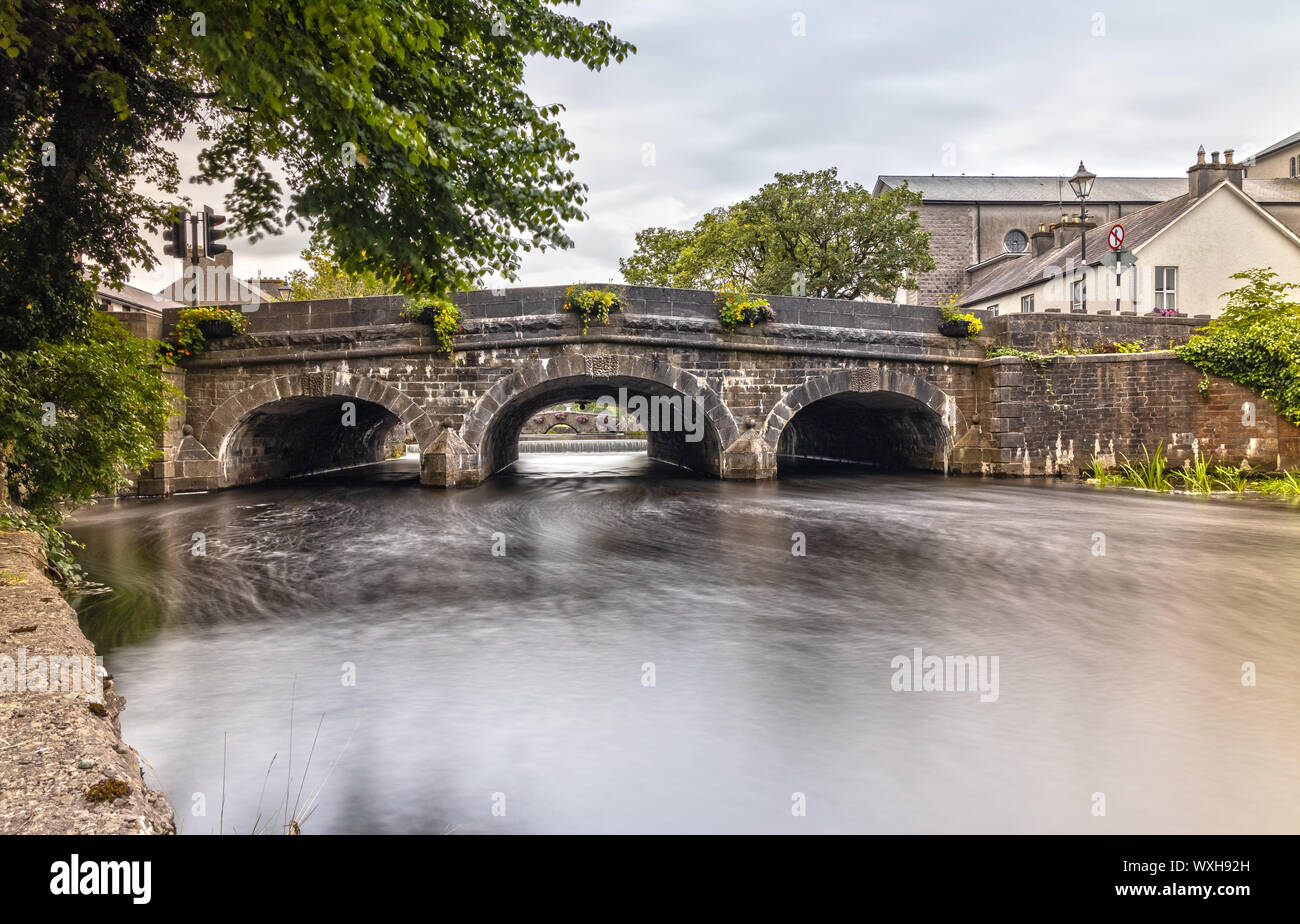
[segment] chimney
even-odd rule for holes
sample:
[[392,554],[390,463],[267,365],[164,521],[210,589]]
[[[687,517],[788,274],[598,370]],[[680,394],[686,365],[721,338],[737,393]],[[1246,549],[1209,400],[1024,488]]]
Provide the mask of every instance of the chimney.
[[1050,230],[1053,234],[1054,240],[1054,247],[1058,249],[1079,238],[1083,229],[1091,230],[1096,227],[1096,223],[1090,219],[1082,223],[1077,215],[1063,214],[1060,222],[1054,223],[1050,226]]
[[1245,166],[1234,162],[1234,150],[1228,149],[1223,152],[1223,162],[1220,161],[1220,151],[1211,152],[1211,161],[1207,163],[1205,157],[1205,150],[1202,145],[1198,150],[1196,163],[1188,169],[1189,183],[1189,195],[1194,198],[1202,196],[1225,180],[1229,181],[1239,189],[1242,188],[1245,171]]
[[1034,258],[1054,249],[1055,237],[1054,233],[1049,229],[1045,223],[1040,223],[1037,231],[1033,232],[1031,236],[1031,251]]

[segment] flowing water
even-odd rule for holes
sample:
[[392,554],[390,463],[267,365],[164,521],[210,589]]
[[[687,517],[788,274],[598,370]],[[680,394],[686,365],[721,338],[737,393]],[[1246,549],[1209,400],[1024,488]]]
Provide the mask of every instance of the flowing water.
[[[1267,499],[1169,497],[1069,485],[828,469],[791,472],[768,484],[697,479],[632,454],[540,454],[471,491],[420,490],[411,460],[279,485],[90,508],[73,525],[91,575],[115,590],[77,598],[82,623],[128,700],[123,736],[151,761],[186,833],[283,829],[286,803],[308,832],[1300,832],[1300,579],[1300,508]],[[897,691],[917,648],[926,656],[997,658],[997,684],[980,691]],[[1254,662],[1256,685],[1243,685],[1243,662]]]

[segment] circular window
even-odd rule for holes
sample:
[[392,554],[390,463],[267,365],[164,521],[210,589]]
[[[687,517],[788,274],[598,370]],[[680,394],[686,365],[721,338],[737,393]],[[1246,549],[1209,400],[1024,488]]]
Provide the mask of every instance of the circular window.
[[1021,253],[1026,251],[1028,244],[1028,238],[1024,231],[1017,229],[1013,229],[1007,233],[1004,239],[1004,245],[1007,252],[1014,253]]

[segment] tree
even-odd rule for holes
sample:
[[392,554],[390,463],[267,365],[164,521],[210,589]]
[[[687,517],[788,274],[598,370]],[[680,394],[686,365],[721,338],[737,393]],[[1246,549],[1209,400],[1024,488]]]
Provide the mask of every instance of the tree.
[[916,275],[935,268],[929,252],[929,234],[919,227],[920,195],[904,187],[886,190],[874,198],[862,185],[839,180],[835,168],[777,175],[749,199],[708,212],[689,232],[650,227],[637,234],[636,251],[619,265],[628,283],[716,289],[728,281],[753,292],[805,294],[816,297],[852,299],[893,296],[897,288],[917,288]]
[[660,227],[649,227],[637,233],[634,253],[629,258],[620,260],[620,269],[626,281],[632,284],[669,287],[674,285],[674,267],[682,252],[692,239],[693,233],[688,230],[677,230]]
[[157,262],[136,223],[157,231],[172,205],[137,191],[144,181],[173,197],[180,182],[175,157],[165,146],[192,125],[204,143],[198,180],[234,184],[226,203],[231,232],[256,238],[296,223],[319,224],[343,271],[395,279],[403,291],[440,293],[470,286],[488,272],[514,278],[523,253],[535,247],[571,247],[564,223],[581,218],[586,188],[569,168],[578,155],[555,119],[561,106],[536,104],[522,89],[525,58],[537,54],[572,60],[596,70],[635,51],[603,22],[587,23],[554,10],[555,0],[376,0],[348,4],[317,0],[212,0],[196,6],[176,0],[101,0],[93,5],[0,0],[0,245],[0,349],[64,337],[89,323],[96,272],[120,283],[134,262],[151,268]]
[[381,279],[372,272],[348,273],[339,266],[336,255],[324,235],[317,231],[313,233],[307,248],[300,252],[300,258],[307,263],[309,269],[289,271],[286,278],[291,290],[291,298],[300,300],[359,297],[390,294],[396,291],[395,282]]
[[80,334],[24,351],[0,351],[0,500],[7,499],[21,509],[6,511],[0,502],[0,517],[14,527],[35,529],[46,538],[52,564],[67,573],[66,540],[56,530],[64,511],[130,483],[126,474],[140,471],[161,454],[157,443],[179,394],[163,380],[157,342],[135,338],[108,314],[95,311]]
[[831,299],[892,298],[895,290],[917,288],[917,274],[936,268],[930,253],[930,234],[920,229],[920,196],[905,186],[873,196],[861,184],[842,181],[834,169],[781,174],[748,199],[707,213],[689,232],[650,227],[638,234],[636,252],[618,263],[625,279],[634,285],[676,286],[685,289],[718,289],[725,281],[755,292],[807,295]]

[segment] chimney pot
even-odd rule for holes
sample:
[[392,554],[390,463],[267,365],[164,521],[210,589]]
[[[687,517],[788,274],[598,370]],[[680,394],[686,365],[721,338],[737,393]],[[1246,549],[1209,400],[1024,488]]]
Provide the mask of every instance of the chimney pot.
[[1224,152],[1225,164],[1229,165],[1233,165],[1234,161],[1234,149],[1226,149]]
[[1205,165],[1205,155],[1206,153],[1203,145],[1198,147],[1197,156],[1197,165]]
[[1211,164],[1219,164],[1220,160],[1220,152],[1216,151],[1211,152]]

